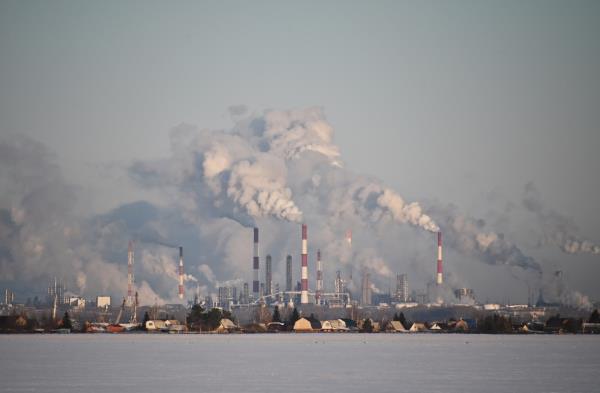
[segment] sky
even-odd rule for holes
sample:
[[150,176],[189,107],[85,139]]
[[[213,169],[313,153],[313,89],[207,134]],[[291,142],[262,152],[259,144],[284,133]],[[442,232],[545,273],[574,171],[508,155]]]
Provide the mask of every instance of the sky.
[[[408,201],[418,201],[434,220],[452,205],[465,215],[486,221],[486,233],[501,233],[549,271],[563,270],[569,287],[600,300],[596,278],[600,273],[598,253],[565,253],[566,239],[600,243],[600,224],[598,218],[600,122],[600,3],[592,1],[314,2],[150,2],[1,1],[0,6],[0,139],[24,135],[44,145],[66,184],[77,187],[77,215],[92,217],[107,214],[125,203],[143,200],[182,212],[161,190],[135,178],[134,162],[144,166],[161,159],[175,162],[173,129],[238,130],[246,118],[263,119],[266,111],[285,111],[319,107],[323,112],[316,117],[331,126],[345,167],[354,174],[374,176]],[[447,269],[463,277],[481,296],[499,300],[512,295],[491,277],[500,273],[523,300],[523,285],[510,281],[513,274],[465,261],[479,257],[448,249]],[[20,193],[5,186],[0,197],[0,208],[13,209]],[[407,249],[407,258],[424,258],[423,252]],[[414,273],[422,282],[426,273]]]

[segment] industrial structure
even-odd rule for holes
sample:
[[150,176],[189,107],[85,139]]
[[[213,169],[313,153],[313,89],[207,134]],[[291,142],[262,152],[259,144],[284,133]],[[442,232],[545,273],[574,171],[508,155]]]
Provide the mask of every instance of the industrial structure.
[[134,299],[133,296],[134,274],[134,248],[133,241],[130,240],[128,246],[128,265],[127,286],[128,284],[127,291],[127,298],[126,302],[129,307],[133,306]]
[[272,260],[271,255],[267,255],[265,265],[266,263],[265,286],[265,291],[264,295],[268,296],[272,294],[273,293],[272,288],[273,290],[272,275]]
[[321,254],[320,250],[317,250],[317,271],[316,286],[316,290],[315,299],[317,304],[321,304],[322,299],[321,299],[323,291],[323,275],[321,258]]
[[301,304],[308,304],[308,258],[307,235],[307,225],[302,223],[302,236],[301,273],[301,283],[302,287],[301,292]]
[[291,255],[287,255],[286,260],[286,291],[292,291],[293,280],[292,275],[292,257]]
[[407,274],[397,274],[396,281],[396,292],[395,297],[397,302],[407,302],[409,297],[408,278]]
[[362,278],[362,282],[361,289],[362,287],[361,304],[364,305],[371,305],[372,303],[372,292],[370,280],[370,273],[363,271]]
[[254,238],[253,261],[253,290],[254,298],[257,299],[259,298],[259,231],[256,226],[254,229]]
[[443,283],[443,272],[442,251],[442,233],[437,231],[438,247],[437,272],[436,283],[438,285],[442,285]]
[[183,253],[183,247],[180,246],[179,249],[179,270],[178,268],[179,278],[178,293],[179,299],[183,299],[184,297],[184,274]]

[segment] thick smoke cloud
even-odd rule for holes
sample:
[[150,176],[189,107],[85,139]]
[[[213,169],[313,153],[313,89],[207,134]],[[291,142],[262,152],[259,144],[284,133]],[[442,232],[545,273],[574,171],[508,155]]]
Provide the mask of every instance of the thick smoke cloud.
[[268,111],[262,116],[253,117],[239,121],[231,132],[198,130],[186,125],[178,127],[171,132],[172,158],[165,160],[150,162],[136,162],[131,168],[131,175],[140,185],[150,187],[169,187],[181,202],[182,206],[197,214],[199,210],[209,208],[219,216],[229,217],[248,226],[263,217],[275,218],[297,223],[304,219],[300,205],[310,196],[306,193],[322,191],[340,193],[349,188],[352,193],[345,195],[356,209],[364,210],[365,215],[376,221],[388,214],[397,222],[410,224],[431,231],[436,231],[437,227],[431,218],[424,214],[418,203],[406,203],[399,195],[375,181],[360,178],[343,169],[338,147],[333,144],[333,130],[318,107],[304,110],[280,111]]
[[441,224],[445,244],[461,252],[491,265],[503,265],[512,266],[541,273],[541,267],[532,257],[525,255],[523,251],[514,244],[507,240],[503,234],[494,232],[486,228],[486,224],[484,220],[467,216],[459,212],[455,206],[449,205],[445,206],[435,205],[431,207],[430,212]]
[[[56,277],[65,284],[70,292],[85,295],[111,294],[117,297],[123,296],[126,285],[126,250],[131,228],[144,227],[139,221],[144,212],[135,206],[131,210],[124,206],[106,215],[90,218],[82,217],[77,213],[80,195],[78,189],[66,183],[54,156],[43,145],[24,136],[9,136],[0,140],[0,181],[2,192],[0,202],[0,279],[6,287],[32,295],[43,296],[46,286]],[[150,274],[138,281],[137,286],[141,298],[163,301],[170,298],[168,292],[159,295],[153,290],[164,278]],[[126,221],[133,227],[128,228]]]
[[391,224],[406,224],[432,233],[440,229],[417,202],[405,202],[401,196],[375,179],[357,175],[344,168],[339,151],[333,140],[333,131],[320,108],[310,108],[305,110],[271,111],[238,120],[232,129],[225,131],[203,130],[187,125],[178,126],[170,132],[171,156],[163,160],[135,162],[130,168],[131,178],[140,186],[152,189],[159,188],[171,197],[170,202],[180,210],[188,223],[193,223],[199,235],[200,241],[211,249],[200,273],[209,283],[227,279],[248,280],[251,243],[249,228],[257,224],[261,229],[261,246],[277,260],[283,260],[288,253],[294,254],[299,245],[299,222],[309,223],[309,243],[312,249],[320,248],[332,263],[330,268],[356,265],[356,271],[366,269],[387,282],[392,274],[385,261],[393,258],[394,250],[374,235],[365,236],[361,245],[375,252],[352,251],[344,240],[346,230],[353,227],[357,233],[367,232],[374,228],[383,233]]
[[557,246],[564,252],[570,254],[585,253],[600,255],[600,246],[588,240],[581,240],[576,235],[578,229],[574,222],[568,218],[544,206],[544,205],[539,191],[531,181],[525,186],[523,198],[523,205],[527,210],[535,215],[543,232],[542,244],[553,244]]
[[[177,301],[177,252],[170,247],[184,246],[187,288],[201,296],[212,294],[219,285],[240,285],[251,280],[252,226],[259,226],[261,233],[261,257],[271,254],[274,262],[274,281],[282,284],[286,255],[293,255],[295,280],[299,279],[300,223],[308,223],[310,282],[314,281],[314,255],[319,248],[323,256],[326,289],[331,286],[336,270],[341,270],[349,288],[360,288],[361,272],[370,272],[374,288],[383,292],[398,271],[398,260],[406,257],[406,243],[426,244],[426,254],[410,257],[425,277],[433,277],[436,254],[434,233],[441,228],[446,246],[490,265],[504,265],[540,273],[540,265],[502,235],[487,227],[485,222],[460,213],[455,207],[433,203],[426,206],[405,199],[375,178],[355,174],[344,167],[340,152],[333,139],[333,131],[320,108],[284,111],[270,111],[257,115],[245,115],[243,108],[234,108],[230,111],[236,123],[230,130],[205,130],[185,124],[174,128],[169,134],[170,156],[158,160],[134,161],[128,169],[130,179],[143,190],[159,190],[166,199],[161,206],[142,201],[122,205],[107,213],[91,217],[78,216],[73,207],[80,203],[77,189],[66,184],[54,157],[41,145],[25,138],[8,138],[0,144],[0,183],[3,187],[0,202],[0,273],[3,280],[17,280],[29,289],[43,285],[55,276],[66,279],[71,290],[90,296],[105,293],[121,298],[126,290],[127,244],[130,239],[136,242],[136,286],[143,304]],[[349,228],[354,236],[351,245],[344,239]],[[261,275],[265,261],[261,258]]]

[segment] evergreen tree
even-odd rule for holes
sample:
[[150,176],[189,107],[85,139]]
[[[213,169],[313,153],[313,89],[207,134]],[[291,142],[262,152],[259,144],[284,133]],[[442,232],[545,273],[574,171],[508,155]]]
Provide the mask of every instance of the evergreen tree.
[[598,309],[595,309],[590,316],[589,320],[587,321],[590,323],[600,323],[600,315],[598,311]]
[[142,330],[146,330],[146,321],[147,323],[150,319],[150,317],[148,311],[147,311],[144,313],[142,325]]
[[68,311],[65,311],[65,313],[62,319],[62,325],[61,327],[65,329],[72,329],[72,325],[70,317]]
[[367,333],[372,333],[373,331],[373,326],[371,320],[367,318],[367,319],[364,320],[362,327],[362,332]]
[[292,325],[301,318],[300,317],[298,310],[294,307],[291,317],[290,316],[290,321]]
[[408,323],[402,311],[400,314],[394,314],[394,318],[393,319],[394,321],[398,321],[407,329],[409,328]]
[[275,322],[281,322],[281,318],[280,314],[279,309],[276,305],[274,308],[274,311],[272,317],[272,321]]

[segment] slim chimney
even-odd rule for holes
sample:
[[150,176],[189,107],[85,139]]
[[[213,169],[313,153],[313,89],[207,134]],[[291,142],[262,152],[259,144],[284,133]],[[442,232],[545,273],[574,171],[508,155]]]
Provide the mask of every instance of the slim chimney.
[[443,272],[442,251],[442,233],[438,231],[437,235],[438,241],[438,250],[437,269],[437,273],[436,284],[438,285],[442,285],[443,283]]
[[287,255],[286,260],[286,291],[291,291],[293,290],[292,285],[293,285],[292,274],[292,257],[291,255]]
[[323,290],[323,274],[322,269],[321,254],[319,249],[317,252],[317,271],[316,292],[316,302],[317,304],[321,304],[321,298]]
[[178,270],[179,276],[179,289],[178,287],[179,293],[179,299],[183,299],[184,297],[184,274],[183,253],[183,247],[180,246],[179,249],[179,272]]
[[307,238],[307,228],[306,224],[302,224],[302,243],[301,266],[301,304],[308,304],[308,261]]
[[254,298],[257,299],[259,298],[259,230],[256,226],[254,229],[254,239],[253,274],[253,290]]
[[263,295],[267,296],[272,294],[272,260],[271,255],[267,255],[266,258],[266,266],[265,287],[265,294]]
[[127,302],[129,307],[133,306],[134,299],[133,298],[133,291],[134,275],[133,271],[134,265],[134,246],[132,241],[130,239],[128,246],[128,276],[127,283],[128,281],[127,296]]

